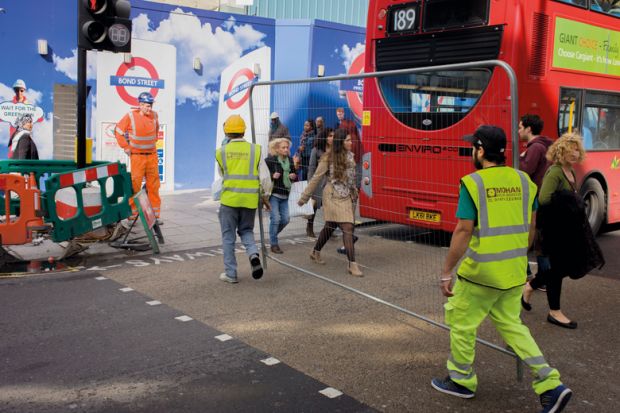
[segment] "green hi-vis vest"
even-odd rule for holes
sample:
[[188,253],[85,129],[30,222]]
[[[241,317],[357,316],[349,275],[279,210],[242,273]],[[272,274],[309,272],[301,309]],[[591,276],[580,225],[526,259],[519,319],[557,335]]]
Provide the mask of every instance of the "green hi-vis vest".
[[221,197],[221,204],[231,207],[240,207],[252,209],[258,208],[260,183],[259,176],[259,164],[261,157],[261,149],[260,145],[253,144],[243,140],[236,141],[234,140],[216,150],[216,159],[223,173],[223,179]]
[[464,259],[458,269],[458,275],[472,282],[499,289],[507,289],[526,283],[527,256],[529,232],[532,215],[532,209],[537,187],[525,173],[509,167],[490,167],[465,176],[462,180],[477,209],[477,223]]

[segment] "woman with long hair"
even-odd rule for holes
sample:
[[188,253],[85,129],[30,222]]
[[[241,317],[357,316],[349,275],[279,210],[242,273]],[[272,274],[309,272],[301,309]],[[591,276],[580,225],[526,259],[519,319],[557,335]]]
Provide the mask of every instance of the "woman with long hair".
[[322,156],[316,171],[298,202],[300,206],[304,205],[312,195],[324,176],[327,178],[322,194],[325,225],[318,237],[310,257],[315,262],[321,264],[325,263],[320,256],[320,251],[330,238],[337,226],[343,231],[344,244],[348,261],[348,272],[354,276],[360,277],[364,275],[355,260],[355,256],[353,236],[354,224],[354,206],[358,196],[355,179],[355,166],[354,156],[351,150],[352,146],[351,137],[345,129],[335,130],[332,147]]
[[564,277],[580,278],[593,268],[604,264],[604,259],[591,231],[585,212],[581,198],[578,194],[576,176],[573,167],[586,158],[581,136],[575,133],[565,133],[549,147],[546,157],[552,164],[544,176],[538,197],[540,207],[537,215],[537,225],[540,229],[543,259],[539,261],[538,275],[525,285],[522,300],[522,306],[527,311],[531,310],[530,298],[533,292],[542,285],[546,285],[546,290],[549,307],[547,321],[555,325],[571,329],[577,328],[577,323],[565,316],[560,307],[560,302],[562,283]]

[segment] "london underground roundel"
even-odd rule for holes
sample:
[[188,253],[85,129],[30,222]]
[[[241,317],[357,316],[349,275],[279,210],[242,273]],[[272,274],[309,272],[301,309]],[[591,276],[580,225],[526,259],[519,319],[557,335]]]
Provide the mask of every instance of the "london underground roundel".
[[[362,94],[361,92],[350,90],[346,92],[346,97],[348,105],[354,114],[358,119],[362,118],[363,111]],[[353,75],[364,73],[364,66],[365,58],[364,60],[365,53],[361,52],[353,61],[349,69],[348,74]],[[358,81],[363,83],[363,78]]]
[[232,77],[228,85],[226,94],[224,98],[226,104],[231,110],[237,109],[247,102],[249,98],[249,88],[255,79],[254,73],[248,68],[242,68]]
[[[132,81],[125,84],[117,84],[116,87],[117,92],[121,99],[130,105],[134,106],[138,106],[138,95],[134,96],[128,92],[126,86],[141,86],[148,87],[151,85],[158,85],[164,82],[159,79],[159,75],[152,63],[145,59],[140,57],[133,57],[133,58],[130,64],[122,63],[116,73],[116,78],[121,79],[125,78],[128,70],[135,67],[143,68],[149,75],[150,79],[135,80],[135,78],[128,78]],[[161,87],[150,87],[149,92],[155,99]]]

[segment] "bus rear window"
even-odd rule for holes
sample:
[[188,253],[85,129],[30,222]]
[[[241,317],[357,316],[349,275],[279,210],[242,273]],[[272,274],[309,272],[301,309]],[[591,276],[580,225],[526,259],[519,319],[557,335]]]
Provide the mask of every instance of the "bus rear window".
[[446,128],[459,121],[475,106],[490,80],[492,73],[491,69],[472,69],[466,70],[444,71],[394,76],[379,78],[379,84],[382,94],[387,105],[396,118],[409,127],[426,130],[436,130]]
[[427,31],[483,25],[488,23],[488,6],[489,0],[427,0],[424,9],[423,30]]

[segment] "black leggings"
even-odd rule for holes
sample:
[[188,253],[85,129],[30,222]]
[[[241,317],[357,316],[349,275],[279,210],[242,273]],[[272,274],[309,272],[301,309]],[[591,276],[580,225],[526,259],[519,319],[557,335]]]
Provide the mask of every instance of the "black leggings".
[[539,271],[536,276],[530,282],[530,286],[535,289],[546,285],[546,290],[549,308],[554,311],[560,310],[560,302],[563,276],[556,275],[552,269],[544,272]]
[[314,247],[314,250],[320,251],[330,238],[337,226],[343,231],[343,240],[346,253],[349,262],[355,262],[355,255],[353,238],[354,224],[352,223],[339,223],[330,221],[326,221]]

